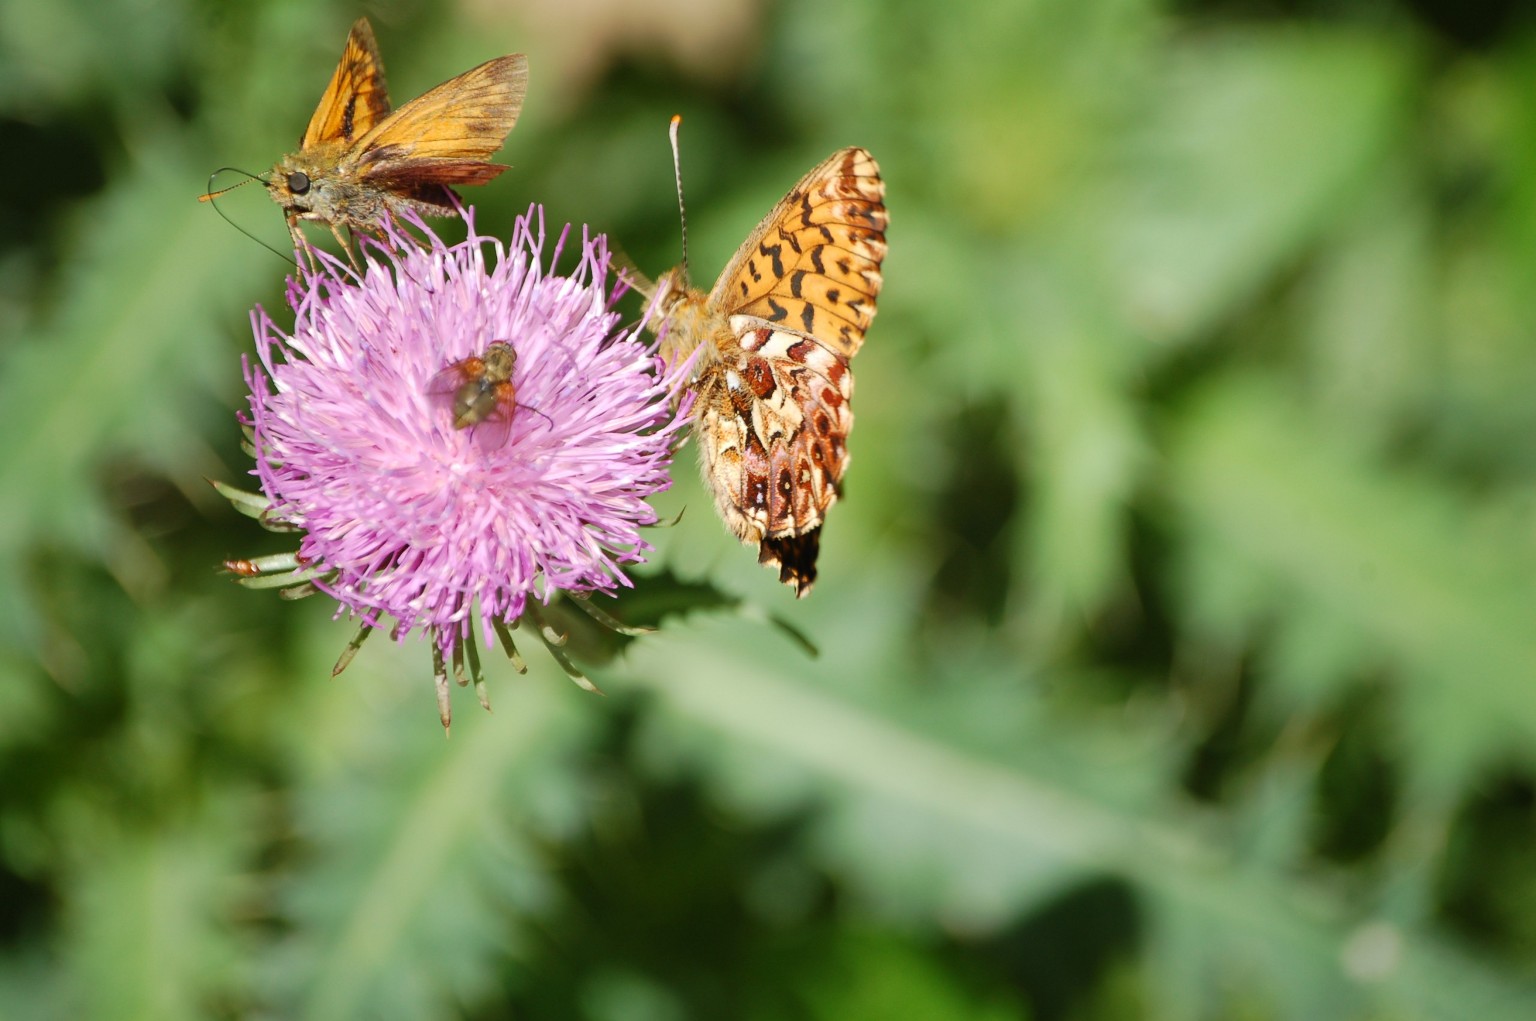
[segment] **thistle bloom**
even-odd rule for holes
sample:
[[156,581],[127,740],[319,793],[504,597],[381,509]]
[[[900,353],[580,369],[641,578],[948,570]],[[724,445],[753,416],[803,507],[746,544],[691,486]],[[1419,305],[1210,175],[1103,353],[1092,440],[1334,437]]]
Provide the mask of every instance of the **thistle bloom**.
[[[508,244],[476,233],[470,213],[468,240],[449,246],[418,221],[425,246],[390,226],[359,274],[325,253],[288,286],[296,325],[285,334],[259,306],[252,314],[259,364],[247,363],[250,432],[263,496],[247,495],[244,507],[272,526],[303,532],[297,555],[229,564],[253,584],[291,582],[320,589],[363,623],[337,670],[385,615],[398,639],[420,628],[431,636],[445,727],[448,661],[462,684],[465,655],[479,685],[475,632],[489,646],[497,634],[518,665],[507,629],[563,592],[580,598],[629,585],[623,569],[651,551],[639,529],[658,520],[646,499],[670,484],[668,469],[689,409],[679,398],[686,365],[667,369],[637,329],[620,330],[605,239],[583,236],[579,266],[567,277],[546,269],[542,210],[519,218]],[[515,361],[505,389],[483,377],[491,344],[511,346]],[[445,375],[487,397],[476,415],[462,416],[465,396],[441,385]],[[566,227],[548,258],[552,268],[570,231]],[[482,420],[494,392],[500,421]]]

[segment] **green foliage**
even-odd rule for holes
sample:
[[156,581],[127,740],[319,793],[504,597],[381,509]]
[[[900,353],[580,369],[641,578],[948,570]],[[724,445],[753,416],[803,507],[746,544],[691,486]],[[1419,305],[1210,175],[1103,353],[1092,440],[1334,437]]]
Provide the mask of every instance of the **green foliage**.
[[[0,1018],[560,1018],[1523,1019],[1536,1014],[1536,861],[1535,394],[1536,36],[1512,22],[1457,39],[1428,2],[1266,6],[1102,0],[725,4],[679,19],[671,8],[382,4],[372,14],[398,99],[497,52],[530,54],[530,104],[505,153],[515,170],[471,195],[492,231],[537,200],[553,222],[590,222],[653,275],[678,259],[666,118],[680,111],[694,277],[708,282],[768,206],[813,162],[841,144],[870,146],[886,175],[892,224],[879,317],[860,356],[849,490],[829,516],[816,592],[798,602],[716,523],[686,451],[659,506],[658,556],[610,613],[660,633],[617,637],[569,605],[549,611],[606,698],[579,692],[532,640],[527,677],[487,655],[492,715],[460,694],[451,741],[437,727],[426,645],[375,637],[339,679],[329,669],[353,631],[316,600],[293,604],[228,584],[217,563],[283,548],[219,500],[203,478],[248,485],[236,424],[251,305],[280,308],[283,265],[193,200],[219,165],[261,172],[294,141],[357,9],[341,4],[0,3],[0,182],[0,729]],[[281,249],[282,220],[257,186],[220,200],[234,221]]]
[[551,899],[546,867],[529,837],[562,824],[583,795],[560,772],[559,757],[592,727],[546,672],[543,685],[500,700],[501,713],[457,723],[451,743],[409,711],[376,721],[384,726],[369,733],[357,732],[351,713],[332,717],[338,741],[350,743],[349,753],[294,779],[305,795],[296,804],[294,828],[306,843],[281,887],[280,915],[292,924],[292,933],[273,949],[263,984],[282,1017],[455,1017],[454,1004],[480,1001],[494,981],[495,968],[521,940],[508,919],[536,913]]

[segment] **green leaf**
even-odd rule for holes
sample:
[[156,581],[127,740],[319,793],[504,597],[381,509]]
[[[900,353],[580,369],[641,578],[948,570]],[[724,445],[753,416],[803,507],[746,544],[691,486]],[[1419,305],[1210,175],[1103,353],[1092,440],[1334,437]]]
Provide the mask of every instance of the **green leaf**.
[[93,849],[75,858],[66,883],[66,984],[59,991],[62,1002],[72,1004],[72,1015],[107,1020],[153,1018],[176,1021],[206,1018],[209,1003],[243,1000],[249,978],[246,938],[233,923],[242,900],[250,895],[243,877],[249,866],[252,802],[220,792],[205,816],[150,829],[118,828],[97,807],[79,803],[71,813],[73,835],[79,846]]
[[839,942],[819,975],[804,992],[810,1016],[818,1021],[858,1021],[900,1017],[921,1018],[925,1021],[1021,1021],[1027,1016],[1021,1007],[997,996],[989,1001],[969,992],[957,976],[946,972],[932,956],[883,934],[854,932]]
[[[498,713],[461,713],[446,741],[430,708],[430,675],[424,648],[409,653],[420,660],[419,698],[388,717],[363,717],[355,748],[320,774],[307,778],[301,793],[301,818],[311,843],[308,866],[295,876],[284,897],[296,937],[268,960],[277,1001],[286,1015],[313,1019],[450,1017],[489,994],[496,966],[514,952],[519,939],[517,919],[547,900],[550,888],[528,838],[551,803],[568,812],[571,793],[551,767],[580,737],[592,705],[546,666],[517,681],[516,691],[495,694]],[[346,676],[349,684],[368,684],[378,661],[361,656]],[[328,726],[340,726],[346,717],[331,717]]]
[[[1095,744],[1093,730],[1044,712],[1028,726],[1029,711],[1013,707],[1013,747],[988,750],[971,712],[969,735],[934,722],[937,689],[927,688],[923,715],[906,716],[836,692],[838,664],[827,664],[831,676],[786,676],[765,657],[743,660],[732,642],[681,639],[675,633],[656,636],[632,655],[633,681],[653,691],[668,708],[648,746],[707,771],[720,795],[739,810],[779,813],[810,798],[822,807],[816,854],[883,911],[919,918],[945,917],[983,930],[1027,909],[1074,878],[1106,872],[1127,877],[1143,893],[1154,920],[1151,964],[1212,990],[1240,981],[1244,989],[1270,990],[1283,1018],[1351,1018],[1359,1004],[1429,1003],[1423,1017],[1455,1019],[1458,996],[1497,1006],[1497,1016],[1513,1019],[1536,1007],[1536,998],[1520,998],[1506,979],[1463,958],[1449,958],[1431,933],[1391,927],[1385,951],[1355,946],[1372,919],[1267,855],[1245,860],[1236,844],[1224,849],[1220,829],[1148,800],[1127,801],[1129,771],[1145,771],[1151,756],[1112,759],[1083,752]],[[1187,990],[1160,990],[1194,1018]]]
[[1529,679],[1536,675],[1536,632],[1527,625],[1536,600],[1536,553],[1524,527],[1499,517],[1481,517],[1431,479],[1372,465],[1353,443],[1258,378],[1227,377],[1189,405],[1169,446],[1166,492],[1178,512],[1186,567],[1184,600],[1193,630],[1227,642],[1252,634],[1265,619],[1280,622],[1271,675],[1303,699],[1349,683],[1367,666],[1378,663],[1400,682],[1408,761],[1428,790],[1452,790],[1494,755],[1509,754],[1529,763],[1536,740],[1536,703],[1529,698]]
[[1177,341],[1200,333],[1295,260],[1373,180],[1411,108],[1408,47],[1389,36],[1299,30],[1295,32],[1234,31],[1190,39],[1164,53],[1160,71],[1146,84],[1135,126],[1124,135],[1124,178],[1108,183],[1096,210],[1096,235],[1110,259],[1108,268],[1128,318],[1151,337]]

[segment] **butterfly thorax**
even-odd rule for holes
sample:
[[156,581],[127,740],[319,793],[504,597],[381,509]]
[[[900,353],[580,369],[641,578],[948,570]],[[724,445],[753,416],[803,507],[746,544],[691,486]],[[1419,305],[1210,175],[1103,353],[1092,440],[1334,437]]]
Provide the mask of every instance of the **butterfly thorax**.
[[662,296],[659,303],[662,320],[667,324],[660,342],[660,353],[667,365],[671,366],[690,357],[702,344],[709,343],[702,357],[706,363],[720,358],[720,345],[734,343],[724,316],[712,306],[707,295],[688,284],[685,268],[678,267],[662,275],[657,282],[657,290]]
[[430,182],[388,190],[375,186],[362,173],[354,147],[342,141],[322,142],[286,155],[271,170],[266,184],[270,195],[291,219],[315,220],[375,233],[389,216],[412,210],[423,215],[442,216],[455,212],[450,189]]

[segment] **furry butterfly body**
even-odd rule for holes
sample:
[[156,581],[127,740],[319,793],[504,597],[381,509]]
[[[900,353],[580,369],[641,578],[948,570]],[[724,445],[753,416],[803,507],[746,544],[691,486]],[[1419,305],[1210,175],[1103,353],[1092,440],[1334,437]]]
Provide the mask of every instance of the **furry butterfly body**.
[[508,168],[487,159],[501,147],[520,114],[527,86],[527,57],[518,53],[490,60],[444,83],[392,112],[381,61],[369,21],[360,18],[352,27],[342,58],[295,151],[279,159],[265,180],[270,196],[284,211],[296,249],[304,247],[299,220],[326,222],[342,243],[339,228],[376,232],[387,217],[411,210],[426,216],[453,215],[456,206],[451,186],[487,183]]

